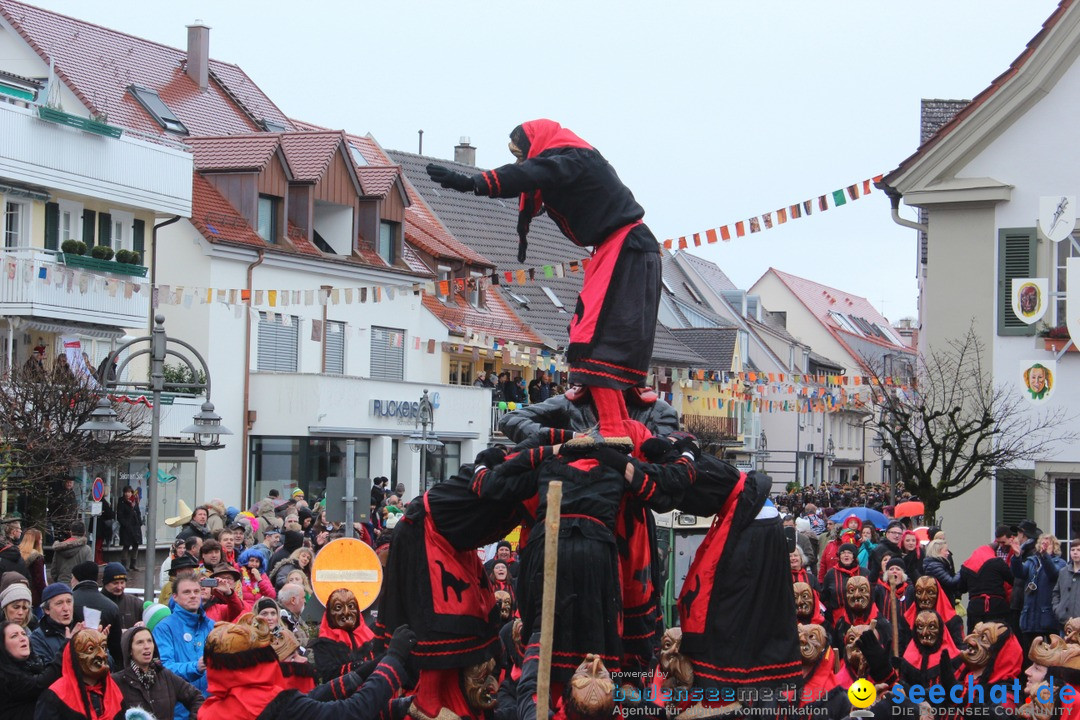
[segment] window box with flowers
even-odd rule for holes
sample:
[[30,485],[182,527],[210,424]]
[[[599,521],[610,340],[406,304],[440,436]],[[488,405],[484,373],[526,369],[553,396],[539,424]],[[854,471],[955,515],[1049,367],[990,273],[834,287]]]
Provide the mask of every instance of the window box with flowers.
[[1057,353],[1064,351],[1071,352],[1080,352],[1075,343],[1070,344],[1071,337],[1068,329],[1065,323],[1057,326],[1051,327],[1045,325],[1041,326],[1037,334],[1043,343],[1044,349]]

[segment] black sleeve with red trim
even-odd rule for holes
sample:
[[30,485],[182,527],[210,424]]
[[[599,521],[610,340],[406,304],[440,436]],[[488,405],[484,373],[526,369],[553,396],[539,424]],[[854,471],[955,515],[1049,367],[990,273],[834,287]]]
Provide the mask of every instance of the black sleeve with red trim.
[[[364,681],[363,673],[355,670],[316,687],[307,693],[308,698],[322,702],[347,699],[362,686]],[[368,673],[369,674],[373,668],[369,668]]]
[[506,460],[493,469],[479,464],[474,469],[473,477],[470,488],[473,493],[484,499],[504,501],[523,501],[535,495],[538,490],[538,475],[536,471],[542,462],[554,455],[551,445],[526,450],[507,456]]
[[[551,400],[528,405],[504,415],[500,422],[500,430],[516,444],[539,436],[542,444],[558,444],[573,436],[573,432],[554,429],[569,424],[571,419],[567,411],[568,403],[561,401],[552,402]],[[570,436],[563,439],[554,439],[551,432],[568,434]]]
[[539,656],[539,633],[534,633],[528,645],[526,646],[522,661],[522,671],[517,686],[517,710],[519,720],[536,720],[536,707],[537,699],[536,694],[538,678]]
[[687,488],[691,486],[696,478],[696,470],[692,455],[688,453],[684,453],[671,462],[660,464],[649,464],[640,462],[633,458],[629,459],[634,468],[634,473],[629,485],[629,490],[642,502],[654,511],[663,513],[673,509],[680,503]]
[[390,655],[382,660],[359,690],[346,699],[321,702],[295,691],[284,691],[275,698],[259,717],[289,718],[287,720],[340,720],[345,717],[355,720],[376,720],[387,707],[391,699],[407,681],[407,674],[401,663]]
[[555,152],[526,160],[522,163],[505,165],[473,176],[476,194],[492,197],[513,198],[523,193],[563,186],[576,180],[585,169],[581,156],[577,153],[564,154]]

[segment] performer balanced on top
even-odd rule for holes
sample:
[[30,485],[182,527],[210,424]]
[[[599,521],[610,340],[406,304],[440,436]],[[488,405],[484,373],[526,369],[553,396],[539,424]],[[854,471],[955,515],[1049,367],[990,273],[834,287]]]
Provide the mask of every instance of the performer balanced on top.
[[594,247],[569,330],[569,383],[590,386],[599,415],[601,434],[607,437],[630,435],[624,423],[628,418],[622,391],[645,381],[652,352],[661,286],[661,260],[657,241],[642,220],[644,211],[604,157],[580,137],[551,120],[541,119],[524,123],[511,131],[509,149],[518,162],[470,176],[433,164],[426,167],[430,177],[444,187],[498,198],[520,197],[518,261],[524,263],[529,226],[533,217],[546,210],[566,237],[580,247]]

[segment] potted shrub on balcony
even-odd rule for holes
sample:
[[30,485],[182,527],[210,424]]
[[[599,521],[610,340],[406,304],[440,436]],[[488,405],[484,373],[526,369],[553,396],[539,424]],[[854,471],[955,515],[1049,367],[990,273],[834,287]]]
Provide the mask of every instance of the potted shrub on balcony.
[[[1069,331],[1065,324],[1061,324],[1053,327],[1043,324],[1036,334],[1043,340],[1044,349],[1054,352],[1060,352],[1065,349],[1071,339]],[[1080,352],[1074,343],[1068,347],[1068,352]]]
[[91,249],[91,256],[94,258],[107,261],[113,259],[114,252],[111,247],[104,245],[97,245]]
[[141,277],[146,277],[147,268],[139,264],[140,258],[139,253],[122,249],[115,252],[115,261],[113,260],[114,252],[111,247],[103,245],[94,246],[90,251],[90,256],[85,255],[87,248],[84,243],[72,240],[67,240],[61,246],[63,252],[58,257],[67,266],[81,267],[97,271]]
[[67,239],[61,245],[61,250],[66,255],[85,255],[87,248],[86,244],[80,241],[72,239]]

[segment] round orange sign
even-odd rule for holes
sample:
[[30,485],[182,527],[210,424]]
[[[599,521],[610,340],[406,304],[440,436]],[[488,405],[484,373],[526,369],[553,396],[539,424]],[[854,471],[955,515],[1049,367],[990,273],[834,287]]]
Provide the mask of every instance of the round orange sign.
[[315,557],[312,573],[312,584],[314,593],[325,606],[332,592],[340,588],[346,588],[352,591],[356,597],[361,611],[369,607],[375,600],[380,590],[383,578],[382,566],[375,552],[364,542],[355,538],[339,538],[326,545]]

